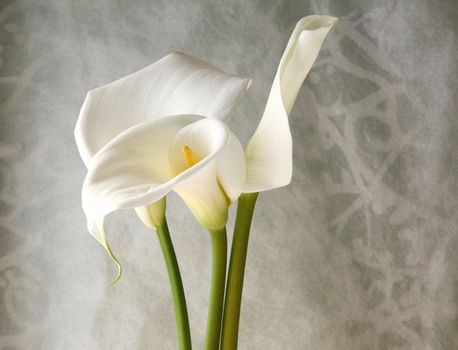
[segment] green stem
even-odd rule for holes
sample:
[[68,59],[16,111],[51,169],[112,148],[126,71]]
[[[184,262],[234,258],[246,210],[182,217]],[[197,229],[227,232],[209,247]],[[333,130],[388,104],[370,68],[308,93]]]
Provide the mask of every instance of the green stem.
[[220,340],[223,306],[227,257],[227,239],[226,230],[225,227],[219,230],[209,230],[212,244],[212,272],[210,296],[208,312],[206,335],[204,350],[218,350],[220,341]]
[[258,193],[247,193],[241,195],[238,202],[237,212],[229,266],[224,313],[222,333],[221,350],[233,350],[237,349],[238,334],[244,275],[251,222]]
[[178,264],[166,220],[164,219],[162,224],[158,225],[156,229],[167,268],[171,287],[174,305],[177,328],[179,347],[180,350],[190,350],[192,349],[189,323],[186,304],[185,296],[182,282]]

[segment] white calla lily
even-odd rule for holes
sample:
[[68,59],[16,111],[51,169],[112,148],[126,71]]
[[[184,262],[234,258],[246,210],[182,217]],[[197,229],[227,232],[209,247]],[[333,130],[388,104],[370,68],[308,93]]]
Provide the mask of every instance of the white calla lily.
[[[182,124],[174,119],[166,123],[152,124],[148,123],[179,114],[196,115],[210,117],[227,122],[241,101],[249,84],[249,80],[229,75],[198,59],[182,53],[172,53],[149,66],[137,72],[89,92],[81,109],[75,129],[75,137],[79,152],[85,164],[90,170],[83,186],[83,206],[88,219],[88,230],[108,249],[103,229],[103,217],[111,211],[129,206],[126,198],[121,197],[122,193],[132,193],[135,186],[137,196],[151,185],[151,169],[156,169],[154,184],[159,185],[172,176],[169,167],[164,167],[164,162],[168,157],[168,150],[159,151],[164,142],[169,143],[171,138],[186,125],[203,117],[185,117],[179,118]],[[141,155],[142,146],[136,147],[134,152],[130,154],[116,143],[111,146],[116,148],[116,153],[107,146],[102,154],[93,161],[95,154],[123,133],[138,125],[146,127],[160,128],[155,133],[156,146],[150,155],[151,162],[146,166],[134,164]],[[159,216],[164,212],[164,201],[157,203],[140,201],[137,197],[137,203],[143,203],[149,207],[137,206],[136,211],[146,226],[155,227],[152,217]],[[163,187],[155,188],[155,198],[159,199],[168,191]],[[132,170],[135,174],[127,174],[119,169]],[[133,186],[141,180],[147,180],[141,185]],[[121,143],[127,148],[131,146],[126,142]],[[120,138],[117,142],[123,141],[125,136]],[[106,168],[102,169],[100,164],[105,164]],[[114,163],[107,164],[107,159]],[[145,140],[151,140],[146,136]],[[232,187],[228,193],[232,193]]]
[[[103,220],[106,215],[115,210],[141,207],[158,201],[173,189],[183,198],[199,222],[204,226],[211,229],[220,229],[226,224],[228,207],[231,201],[237,198],[243,190],[246,176],[243,148],[225,124],[216,119],[192,115],[178,115],[143,123],[130,128],[116,137],[102,148],[91,160],[91,165],[83,185],[83,208],[88,219],[88,228],[98,241],[106,246],[106,239],[103,227]],[[232,172],[232,176],[220,175],[226,164],[233,164],[237,170]]]
[[248,176],[245,192],[260,192],[284,186],[290,183],[292,175],[292,141],[288,118],[300,89],[305,79],[317,57],[321,47],[329,31],[337,21],[337,18],[328,16],[308,16],[298,22],[290,38],[279,65],[261,121],[246,149]]
[[309,16],[299,21],[289,41],[276,75],[263,117],[245,152],[236,137],[225,124],[230,118],[241,101],[250,80],[228,75],[208,64],[184,54],[171,54],[144,69],[112,83],[89,92],[81,110],[75,130],[76,141],[82,158],[89,170],[83,186],[83,207],[88,219],[88,230],[109,250],[103,228],[104,217],[113,210],[134,208],[147,226],[155,226],[148,205],[154,203],[160,212],[164,210],[163,203],[158,202],[171,190],[176,191],[183,199],[201,224],[210,229],[219,229],[226,224],[228,207],[243,192],[259,192],[283,186],[290,182],[292,171],[292,145],[288,117],[300,88],[316,58],[326,35],[337,19],[326,16]]

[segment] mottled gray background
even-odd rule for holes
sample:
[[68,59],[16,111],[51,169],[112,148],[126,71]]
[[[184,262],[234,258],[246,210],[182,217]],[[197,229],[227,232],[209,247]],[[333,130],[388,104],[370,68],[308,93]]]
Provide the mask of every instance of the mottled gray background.
[[[125,267],[125,276],[115,288],[107,289],[116,269],[99,244],[87,233],[80,200],[81,185],[86,171],[74,144],[73,129],[86,91],[137,70],[176,49],[200,57],[229,72],[253,78],[254,83],[231,126],[245,143],[258,123],[280,57],[296,21],[308,14],[327,14],[341,17],[337,30],[332,32],[298,98],[291,120],[295,145],[293,182],[289,187],[262,194],[257,205],[248,260],[240,333],[240,349],[386,350],[391,349],[430,350],[458,350],[458,208],[457,1],[221,1],[136,0],[130,1],[0,0],[0,350],[123,349],[176,349],[175,326],[167,276],[155,234],[144,227],[132,212],[115,213],[108,218],[107,226],[112,246]],[[210,272],[210,240],[176,196],[169,197],[169,221],[183,272],[195,348],[202,349]]]

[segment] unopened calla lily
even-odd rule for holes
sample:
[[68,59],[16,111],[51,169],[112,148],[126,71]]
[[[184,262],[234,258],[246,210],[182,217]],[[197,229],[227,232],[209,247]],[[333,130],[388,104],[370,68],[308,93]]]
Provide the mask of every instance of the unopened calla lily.
[[318,54],[326,35],[337,20],[332,16],[308,16],[298,22],[281,59],[262,118],[256,131],[245,149],[227,125],[243,98],[250,84],[250,80],[229,75],[202,61],[182,53],[174,53],[133,74],[89,92],[81,110],[75,130],[76,142],[82,158],[88,169],[82,192],[83,208],[87,218],[89,231],[111,253],[103,226],[105,215],[120,209],[135,209],[142,220],[149,227],[157,228],[163,224],[165,212],[165,196],[172,190],[179,194],[200,224],[212,232],[224,230],[228,216],[228,208],[243,193],[255,193],[285,186],[292,180],[292,142],[288,118],[300,88]]

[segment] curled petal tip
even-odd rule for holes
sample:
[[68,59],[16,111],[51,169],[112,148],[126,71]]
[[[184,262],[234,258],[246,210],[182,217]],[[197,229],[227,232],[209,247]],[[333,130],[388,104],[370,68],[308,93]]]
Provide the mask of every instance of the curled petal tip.
[[331,20],[329,25],[332,27],[336,27],[336,29],[338,25],[340,21],[341,20],[337,17],[333,17]]
[[118,260],[113,253],[108,243],[108,242],[105,241],[105,247],[109,255],[115,263],[117,266],[118,270],[117,275],[113,281],[109,284],[107,288],[111,288],[118,283],[121,277],[122,277],[122,273],[123,271],[122,266]]

